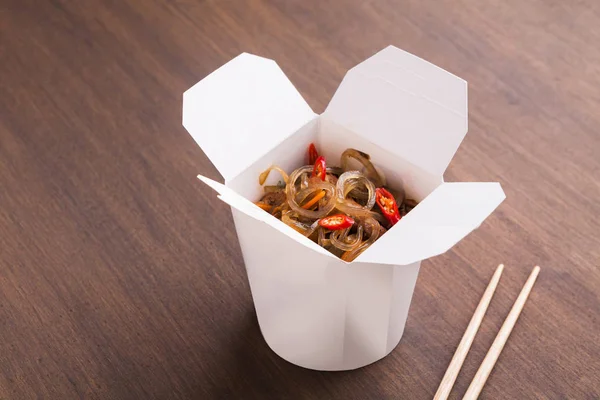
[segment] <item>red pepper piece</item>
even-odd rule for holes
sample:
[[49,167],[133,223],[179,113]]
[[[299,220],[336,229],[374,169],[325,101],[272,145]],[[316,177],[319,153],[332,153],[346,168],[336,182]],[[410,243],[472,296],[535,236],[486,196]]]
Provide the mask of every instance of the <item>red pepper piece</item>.
[[324,228],[331,230],[339,230],[348,228],[352,226],[355,221],[350,217],[344,214],[338,214],[323,218],[319,221],[319,225]]
[[326,164],[325,160],[323,156],[319,156],[316,160],[314,164],[314,166],[312,174],[313,177],[318,177],[323,181],[327,180],[326,179]]
[[309,164],[314,164],[319,156],[319,155],[315,146],[313,143],[310,143],[308,150],[308,154]]
[[384,217],[389,221],[392,226],[396,224],[401,218],[396,201],[393,196],[390,192],[383,188],[376,188],[376,202],[380,208],[383,213]]

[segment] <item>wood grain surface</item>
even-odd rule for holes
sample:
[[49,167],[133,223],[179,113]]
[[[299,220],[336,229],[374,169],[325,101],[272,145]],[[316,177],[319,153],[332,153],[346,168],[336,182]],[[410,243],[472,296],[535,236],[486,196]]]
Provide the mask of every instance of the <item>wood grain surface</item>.
[[[501,261],[507,268],[450,398],[461,398],[534,264],[543,269],[521,316],[482,393],[482,399],[600,399],[600,2],[593,0],[442,0],[434,1],[353,0],[289,1],[95,0],[0,0],[0,399],[431,399],[492,273]],[[317,113],[324,109],[347,69],[391,43],[453,72],[469,82],[470,131],[446,173],[447,181],[501,181],[508,200],[476,231],[449,252],[423,263],[404,336],[399,346],[386,359],[354,372],[322,373],[293,366],[276,356],[261,338],[229,209],[194,178],[198,172],[219,180],[218,173],[180,124],[182,92],[243,50],[276,60]]]

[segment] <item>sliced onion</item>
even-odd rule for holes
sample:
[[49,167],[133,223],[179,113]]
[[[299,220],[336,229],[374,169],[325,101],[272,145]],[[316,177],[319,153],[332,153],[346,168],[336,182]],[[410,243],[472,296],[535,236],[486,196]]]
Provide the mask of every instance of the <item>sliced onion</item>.
[[271,171],[271,170],[275,170],[279,172],[282,176],[285,183],[287,184],[289,179],[288,175],[287,174],[284,170],[277,166],[271,166],[260,174],[259,177],[259,184],[262,186],[265,182],[269,175]]
[[341,166],[344,171],[347,171],[349,168],[349,159],[353,158],[359,162],[363,165],[365,169],[365,173],[368,178],[372,179],[377,187],[385,186],[385,178],[381,175],[379,173],[370,160],[370,156],[367,154],[357,150],[349,148],[342,153],[341,158]]

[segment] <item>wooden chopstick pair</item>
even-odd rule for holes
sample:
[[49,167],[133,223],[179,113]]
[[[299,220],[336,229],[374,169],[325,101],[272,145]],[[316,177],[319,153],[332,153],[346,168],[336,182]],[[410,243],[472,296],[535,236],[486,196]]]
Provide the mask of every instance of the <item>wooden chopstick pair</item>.
[[[470,400],[477,399],[503,348],[521,312],[538,275],[540,270],[540,266],[535,266],[508,315],[463,398],[463,400]],[[443,400],[447,399],[468,352],[488,307],[501,276],[504,267],[501,263],[496,270],[482,297],[468,326],[461,340],[446,372],[435,395],[433,400]]]

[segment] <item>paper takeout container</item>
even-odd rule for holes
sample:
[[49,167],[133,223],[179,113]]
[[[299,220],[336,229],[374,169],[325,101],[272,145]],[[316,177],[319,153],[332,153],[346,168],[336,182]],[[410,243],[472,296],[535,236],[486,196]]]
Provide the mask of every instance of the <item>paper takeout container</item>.
[[[390,46],[348,71],[324,113],[316,115],[274,61],[245,53],[227,63],[185,92],[183,98],[183,125],[224,177],[225,185],[200,176],[201,180],[218,192],[221,200],[230,205],[246,268],[260,328],[266,341],[273,351],[293,364],[317,370],[347,370],[361,367],[381,359],[395,348],[402,336],[421,261],[445,252],[477,227],[506,198],[498,183],[444,183],[442,175],[467,131],[467,82],[411,54]],[[260,173],[274,163],[289,172],[305,163],[306,148],[313,141],[331,165],[338,164],[341,153],[350,147],[366,152],[384,173],[391,188],[403,184],[409,196],[421,203],[354,261],[346,263],[253,204],[263,195],[257,179]]]

